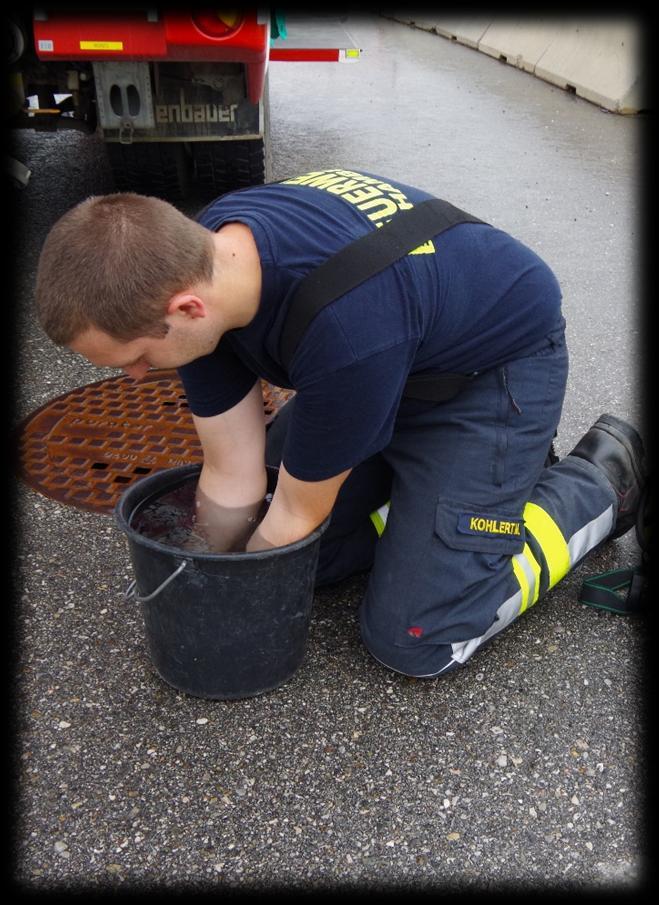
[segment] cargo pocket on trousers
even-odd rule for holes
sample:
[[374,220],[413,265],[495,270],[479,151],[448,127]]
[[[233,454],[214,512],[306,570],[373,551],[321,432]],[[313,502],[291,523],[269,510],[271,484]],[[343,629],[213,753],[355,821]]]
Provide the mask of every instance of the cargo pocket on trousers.
[[525,542],[525,528],[522,514],[508,511],[504,508],[483,507],[473,504],[444,499],[436,505],[435,532],[449,548],[460,551],[469,551],[486,555],[487,560],[491,559],[493,565],[502,556],[510,556],[522,552]]

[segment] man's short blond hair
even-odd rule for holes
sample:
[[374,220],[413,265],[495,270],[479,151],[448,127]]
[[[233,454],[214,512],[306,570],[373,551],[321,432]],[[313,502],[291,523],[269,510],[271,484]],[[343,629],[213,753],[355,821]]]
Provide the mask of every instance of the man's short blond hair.
[[162,199],[130,193],[118,193],[88,198],[63,215],[50,230],[40,255],[36,286],[36,301],[39,320],[47,335],[58,345],[67,345],[88,328],[96,327],[116,339],[128,341],[141,336],[160,336],[166,333],[165,315],[168,300],[177,293],[212,279],[214,258],[211,232]]

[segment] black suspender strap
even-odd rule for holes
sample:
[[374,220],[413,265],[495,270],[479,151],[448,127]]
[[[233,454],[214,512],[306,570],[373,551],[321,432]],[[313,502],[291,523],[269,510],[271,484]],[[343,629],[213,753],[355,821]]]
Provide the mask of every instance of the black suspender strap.
[[347,245],[304,277],[295,289],[281,333],[279,349],[282,366],[288,368],[300,341],[310,323],[325,306],[348,292],[438,234],[455,225],[466,222],[481,223],[485,222],[440,199],[432,199],[420,203],[409,210],[399,211],[390,221]]

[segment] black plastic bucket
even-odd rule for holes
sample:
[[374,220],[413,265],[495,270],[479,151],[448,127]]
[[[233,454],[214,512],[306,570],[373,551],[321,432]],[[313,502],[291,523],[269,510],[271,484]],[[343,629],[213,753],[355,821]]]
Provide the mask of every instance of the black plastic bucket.
[[[119,525],[128,539],[135,580],[125,595],[141,603],[147,646],[155,669],[164,680],[186,694],[213,699],[234,699],[256,695],[276,688],[291,678],[303,661],[310,622],[320,541],[329,519],[307,537],[292,544],[260,552],[215,554],[190,552],[154,540],[134,529],[135,515],[149,503],[190,481],[197,481],[201,465],[190,465],[164,470],[137,481],[120,497],[114,512]],[[274,490],[278,469],[268,468],[269,492]]]

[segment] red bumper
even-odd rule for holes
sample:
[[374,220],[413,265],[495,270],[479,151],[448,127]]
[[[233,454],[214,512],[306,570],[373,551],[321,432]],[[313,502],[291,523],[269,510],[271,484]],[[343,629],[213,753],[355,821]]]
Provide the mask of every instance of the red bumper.
[[66,11],[49,12],[33,21],[36,54],[42,60],[90,60],[207,61],[236,62],[246,64],[248,95],[251,103],[257,103],[262,93],[269,52],[269,24],[257,22],[256,14],[243,14],[234,28],[224,36],[210,34],[194,21],[192,13],[170,11],[160,12],[151,22],[145,8],[141,10],[103,13]]

